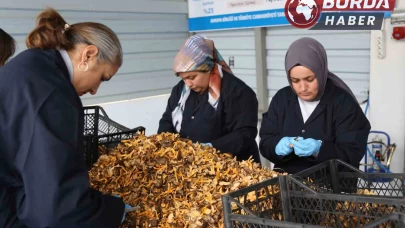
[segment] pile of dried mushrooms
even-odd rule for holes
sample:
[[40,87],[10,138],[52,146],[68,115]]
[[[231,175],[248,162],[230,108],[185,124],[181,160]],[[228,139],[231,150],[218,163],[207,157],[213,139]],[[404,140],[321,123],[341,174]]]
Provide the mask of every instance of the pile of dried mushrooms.
[[177,134],[162,133],[158,135],[146,136],[142,134],[136,135],[133,139],[125,141],[107,155],[102,155],[89,172],[92,187],[106,194],[113,194],[120,195],[128,205],[141,207],[136,211],[128,213],[122,227],[224,227],[221,195],[225,194],[274,177],[281,174],[259,165],[251,160],[239,162],[229,154],[221,153],[210,147],[203,146],[198,143],[194,144],[189,140],[180,138]]
[[[204,227],[224,228],[224,224],[221,195],[285,174],[272,171],[251,160],[239,162],[229,154],[221,153],[210,147],[194,144],[189,140],[180,138],[177,134],[164,133],[158,135],[146,136],[142,134],[136,135],[133,139],[124,141],[107,154],[100,148],[101,156],[89,172],[92,187],[106,194],[120,195],[126,203],[132,206],[139,206],[138,210],[128,213],[121,228],[168,227],[172,228],[183,227],[191,228]],[[379,214],[391,213],[395,211],[392,207],[386,207],[376,204],[371,205],[365,204],[355,205],[352,201],[334,204],[334,210],[330,213],[319,213],[319,217],[313,221],[306,221],[313,224],[336,227],[353,227],[370,223],[373,220],[352,214],[356,211],[366,215],[373,212]],[[261,202],[266,203],[265,208],[282,207],[278,194],[274,199]],[[280,208],[276,209],[271,219],[282,220]],[[248,194],[247,199],[252,201],[266,195],[256,196],[254,191]],[[372,192],[360,190],[356,193],[363,195],[376,195]],[[380,227],[390,227],[391,223],[387,222]],[[277,188],[272,190],[274,195],[278,192]],[[243,199],[238,200],[243,204]]]

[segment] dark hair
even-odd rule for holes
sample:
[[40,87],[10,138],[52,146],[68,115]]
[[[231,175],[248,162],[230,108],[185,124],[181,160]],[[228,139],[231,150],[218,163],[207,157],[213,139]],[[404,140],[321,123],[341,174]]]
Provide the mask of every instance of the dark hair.
[[53,9],[49,8],[40,13],[37,18],[37,26],[28,36],[26,40],[26,44],[28,48],[53,49],[58,49],[71,50],[78,44],[82,44],[95,45],[99,50],[98,56],[99,60],[105,61],[113,65],[121,66],[123,61],[122,47],[116,34],[109,28],[103,24],[92,22],[87,22],[70,25],[66,22],[58,12]]
[[0,66],[4,65],[11,56],[14,55],[16,48],[16,43],[14,39],[10,35],[0,28]]

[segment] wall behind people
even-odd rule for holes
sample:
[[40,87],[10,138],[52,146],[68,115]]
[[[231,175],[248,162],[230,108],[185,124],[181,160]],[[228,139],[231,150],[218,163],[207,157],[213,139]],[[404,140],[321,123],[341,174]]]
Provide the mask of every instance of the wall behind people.
[[149,135],[156,134],[159,126],[159,121],[166,108],[167,102],[170,94],[166,94],[164,95],[152,96],[125,101],[109,103],[100,104],[103,108],[110,118],[129,128],[134,128],[140,126],[147,128],[145,134],[149,136]]
[[69,24],[73,24],[79,21],[91,21],[100,22],[108,26],[116,32],[122,44],[124,53],[124,63],[113,80],[101,86],[96,96],[86,96],[82,98],[84,105],[122,100],[161,94],[169,93],[172,87],[178,80],[173,75],[171,69],[173,58],[184,41],[188,36],[187,11],[187,2],[177,0],[122,0],[118,1],[100,0],[72,0],[68,2],[60,0],[47,0],[39,1],[21,0],[17,2],[9,0],[1,0],[0,5],[0,27],[12,35],[18,43],[16,54],[26,49],[24,42],[28,32],[34,28],[36,15],[47,6],[52,7],[59,11]]
[[[393,27],[398,26],[405,26],[405,24],[401,24],[391,25],[391,20],[385,20],[384,31],[372,31],[371,38],[371,59],[370,98],[370,119],[373,130],[378,130],[387,132],[391,138],[391,142],[395,142],[397,146],[395,153],[392,160],[391,170],[394,172],[405,172],[404,168],[405,132],[405,90],[403,89],[405,85],[405,40],[398,41],[392,38]],[[386,48],[386,57],[380,60],[377,56],[377,38],[382,34],[386,35],[384,43]],[[400,9],[405,10],[405,0],[397,0],[396,9]]]
[[[21,0],[17,2],[10,0],[1,0],[0,5],[0,27],[11,34],[18,41],[18,48],[16,54],[25,49],[24,41],[27,34],[34,26],[34,19],[38,12],[48,5],[60,10],[61,14],[70,23],[76,23],[75,19],[81,21],[87,18],[93,21],[100,21],[112,27],[117,33],[123,44],[124,54],[124,66],[120,70],[113,81],[103,84],[94,99],[87,97],[83,98],[85,104],[98,104],[107,101],[114,101],[152,95],[159,93],[169,94],[169,90],[178,79],[174,77],[171,68],[174,56],[188,35],[187,14],[187,1],[175,0],[143,0],[122,0],[118,5],[115,1],[99,0],[72,0],[67,3],[61,0],[43,0],[40,4],[27,0]],[[368,115],[373,130],[382,130],[390,134],[392,141],[398,143],[392,166],[393,171],[402,172],[404,167],[405,118],[404,93],[402,88],[405,83],[405,67],[403,63],[405,56],[405,42],[391,39],[392,27],[389,20],[386,20],[384,29],[386,49],[386,57],[382,59],[377,58],[377,37],[379,31],[371,31],[371,42],[370,85],[371,104]],[[156,132],[159,119],[165,107],[169,95],[164,96],[152,97],[121,103],[103,104],[110,117],[129,127],[146,125],[148,134]],[[222,52],[228,62],[230,57],[234,57],[234,70],[242,80],[255,89],[256,84],[254,65],[246,66],[248,58],[254,60],[254,39],[246,30],[217,32],[226,35],[216,35],[212,32],[203,33],[215,39],[218,47]],[[246,50],[240,50],[230,47],[229,38],[236,40],[241,38],[240,47],[252,46]],[[397,0],[397,8],[405,9],[405,0]]]
[[255,48],[255,38],[254,29],[238,29],[234,30],[212,31],[197,33],[205,36],[215,41],[215,45],[236,76],[243,81],[249,86],[257,93],[256,69]]

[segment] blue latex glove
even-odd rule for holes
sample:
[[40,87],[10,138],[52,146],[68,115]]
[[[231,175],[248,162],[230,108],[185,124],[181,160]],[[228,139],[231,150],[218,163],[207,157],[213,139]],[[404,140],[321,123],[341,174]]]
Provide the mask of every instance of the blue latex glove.
[[297,156],[302,157],[306,157],[310,156],[315,155],[319,152],[321,145],[321,141],[310,138],[308,138],[308,139],[296,141],[294,140],[290,140],[290,143],[293,144],[294,151]]
[[204,146],[208,146],[212,147],[214,146],[210,143],[200,143],[200,145]]
[[[127,204],[125,204],[125,207],[121,223],[125,220],[126,214],[126,210],[128,209],[132,209],[133,207]],[[115,197],[120,198],[120,196],[116,195],[112,195]]]
[[276,146],[275,151],[276,154],[280,156],[285,156],[289,154],[293,151],[293,148],[290,147],[290,140],[294,140],[295,137],[283,137]]

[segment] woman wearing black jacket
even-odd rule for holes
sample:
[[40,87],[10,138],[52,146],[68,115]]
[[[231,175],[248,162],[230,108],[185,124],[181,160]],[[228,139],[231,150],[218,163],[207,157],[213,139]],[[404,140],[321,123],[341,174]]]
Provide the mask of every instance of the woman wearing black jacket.
[[239,160],[247,160],[251,155],[255,162],[261,163],[256,142],[258,117],[258,102],[254,91],[242,81],[233,75],[231,70],[215,47],[213,41],[199,35],[194,35],[187,40],[175,58],[173,70],[182,79],[173,89],[168,102],[167,107],[159,123],[158,133],[164,132],[179,133],[181,137],[213,147],[222,152],[233,154]]
[[328,70],[326,50],[319,42],[311,38],[301,38],[290,45],[285,58],[285,68],[290,86],[284,88],[277,92],[273,98],[267,112],[263,114],[263,119],[260,131],[260,150],[261,154],[275,164],[275,168],[293,174],[330,159],[339,159],[352,165],[358,167],[366,149],[368,135],[371,127],[355,97],[347,85],[339,78]]
[[83,107],[79,96],[89,93],[95,94],[101,82],[110,80],[122,64],[122,52],[120,43],[115,33],[105,26],[97,23],[80,23],[69,25],[55,10],[47,9],[37,17],[37,26],[28,36],[26,42],[29,49],[19,54],[0,69],[0,227],[15,228],[35,227],[40,228],[116,228],[120,226],[124,213],[124,204],[122,199],[109,195],[104,195],[90,188],[89,178],[83,155],[83,129],[84,125]]

